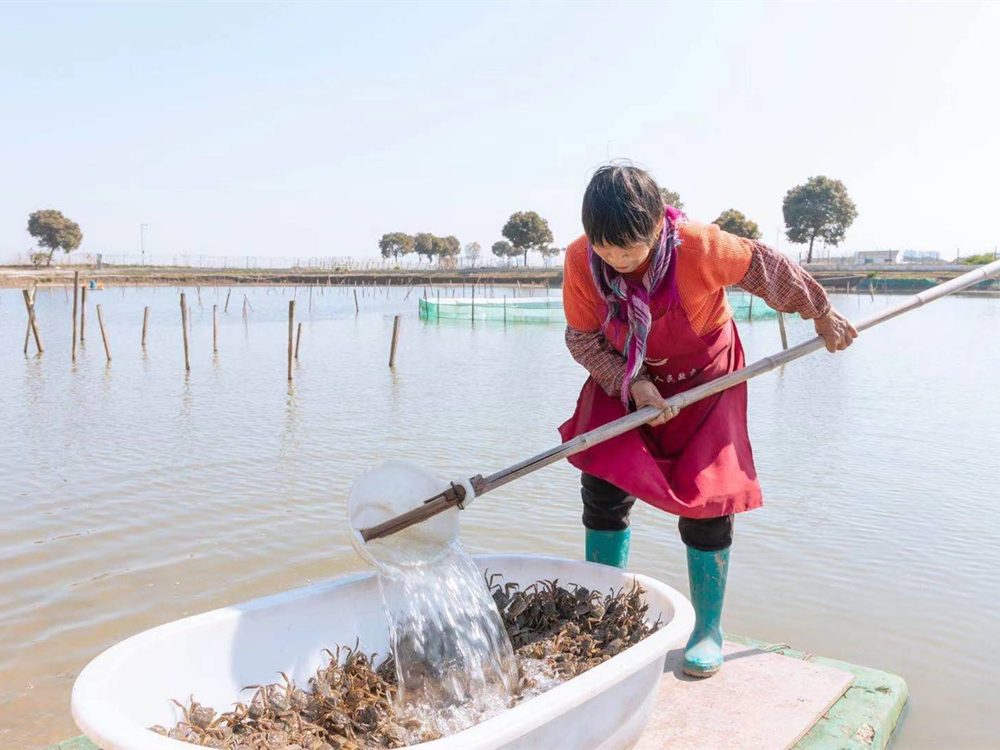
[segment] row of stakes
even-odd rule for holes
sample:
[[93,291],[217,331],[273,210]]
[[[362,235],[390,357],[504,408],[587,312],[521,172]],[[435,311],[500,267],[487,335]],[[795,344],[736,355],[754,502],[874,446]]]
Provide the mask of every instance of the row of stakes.
[[[73,324],[71,358],[76,363],[77,342],[85,340],[85,326],[87,286],[79,284],[79,270],[74,275],[74,287],[72,320]],[[22,290],[28,316],[28,321],[23,352],[27,354],[30,342],[33,336],[38,353],[43,353],[44,349],[35,314],[35,288]],[[295,300],[290,300],[288,322],[288,379],[293,381],[293,362],[298,360],[302,334],[302,324],[295,325]],[[186,372],[190,372],[190,361],[188,331],[188,310],[185,292],[180,292],[180,301],[183,341]],[[394,369],[402,315],[396,314],[394,318],[390,348],[389,367]],[[101,307],[98,303],[96,310],[103,343],[108,363],[112,359]],[[218,354],[218,304],[213,306],[213,354]],[[141,340],[141,346],[145,350],[150,310],[147,305],[144,310]],[[246,322],[248,308],[252,311],[248,298],[244,293],[243,317]],[[360,311],[356,290],[353,290],[356,314]],[[228,312],[231,288],[226,297],[224,312]]]

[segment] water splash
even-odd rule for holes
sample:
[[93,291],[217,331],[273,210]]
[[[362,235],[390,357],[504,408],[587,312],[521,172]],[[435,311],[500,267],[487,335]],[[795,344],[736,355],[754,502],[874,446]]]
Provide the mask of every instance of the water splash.
[[399,687],[398,700],[401,714],[418,719],[424,731],[434,735],[445,735],[459,731],[505,710],[511,705],[519,676],[511,643],[478,567],[458,543],[453,543],[446,553],[421,564],[378,567],[378,579],[390,634],[390,646],[394,658]]
[[455,508],[391,536],[365,543],[357,531],[415,507],[447,486],[417,465],[400,461],[388,461],[366,472],[353,486],[348,507],[355,549],[376,569],[399,686],[397,709],[401,715],[418,720],[423,738],[455,733],[506,710],[512,703],[518,682],[518,669],[511,642],[482,574],[458,541],[458,512]]

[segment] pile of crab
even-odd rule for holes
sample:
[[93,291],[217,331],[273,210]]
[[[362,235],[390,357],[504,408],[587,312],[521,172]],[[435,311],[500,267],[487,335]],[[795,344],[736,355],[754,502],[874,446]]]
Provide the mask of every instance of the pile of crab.
[[[232,710],[221,714],[191,698],[187,706],[175,700],[185,717],[169,730],[159,725],[149,728],[162,735],[200,746],[236,750],[361,750],[365,748],[395,748],[439,738],[396,704],[397,680],[392,657],[382,661],[355,648],[339,648],[329,654],[331,660],[310,679],[306,691],[281,672],[281,683],[248,686],[254,692],[248,704],[237,703]],[[568,589],[553,581],[541,581],[521,590],[517,584],[493,583],[499,576],[495,574],[487,580],[521,666],[520,692],[535,685],[524,666],[529,660],[547,675],[566,680],[604,662],[658,629],[659,624],[646,621],[647,608],[638,585],[604,595],[573,584]]]

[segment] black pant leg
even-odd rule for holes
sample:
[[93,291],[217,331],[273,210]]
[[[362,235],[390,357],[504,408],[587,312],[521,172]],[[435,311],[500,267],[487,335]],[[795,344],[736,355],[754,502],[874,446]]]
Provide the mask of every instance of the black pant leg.
[[679,518],[678,528],[683,542],[686,546],[705,552],[721,551],[730,547],[732,543],[733,533],[734,515],[722,516],[722,517],[702,519]]
[[584,472],[581,477],[581,495],[583,502],[583,523],[586,528],[598,531],[623,531],[629,527],[629,517],[635,498],[612,484]]

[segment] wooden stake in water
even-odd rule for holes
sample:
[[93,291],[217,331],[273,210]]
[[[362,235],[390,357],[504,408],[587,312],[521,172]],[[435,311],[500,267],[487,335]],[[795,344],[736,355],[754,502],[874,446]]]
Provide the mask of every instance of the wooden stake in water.
[[79,297],[79,270],[74,271],[74,285],[72,324],[73,328],[72,335],[71,362],[75,363],[76,359],[77,337],[78,295]]
[[39,354],[44,353],[44,347],[41,340],[34,307],[34,288],[30,293],[28,289],[23,290],[23,296],[28,314],[28,322],[25,339],[24,350],[25,355],[27,354],[29,341],[32,334],[33,334],[37,350]]
[[473,285],[471,289],[472,289],[471,300],[472,301],[471,308],[471,319],[474,326],[475,312],[475,285]]
[[[742,369],[667,398],[665,409],[647,406],[484,478],[480,475],[469,478],[477,497],[546,466],[628,432],[661,416],[667,409],[674,412],[824,348],[826,340],[817,336],[792,348],[764,358]],[[1000,275],[999,260],[901,301],[858,322],[854,327],[861,332],[940,298]],[[454,485],[412,510],[369,528],[358,530],[366,542],[401,531],[457,505],[465,500],[465,489],[460,485]]]
[[394,318],[389,361],[389,367],[392,368],[394,367],[400,327],[401,315],[395,315]]
[[148,305],[144,309],[143,323],[142,328],[141,345],[144,350],[146,346],[147,331],[149,319],[150,309]]
[[108,362],[111,361],[110,349],[102,314],[101,306],[99,303],[96,307],[100,330]]
[[188,329],[188,323],[187,319],[188,313],[188,309],[186,305],[185,293],[181,291],[180,299],[180,303],[182,319],[183,342],[185,362],[185,368],[186,372],[190,372],[189,352]]
[[507,322],[507,297],[505,294],[503,297],[503,320],[505,326]]
[[79,339],[82,344],[85,340],[85,327],[86,309],[88,285],[87,285],[86,280],[81,287],[81,311],[80,324]]
[[786,333],[784,316],[782,312],[778,310],[777,316],[781,341],[783,351],[788,349],[787,337]]
[[294,327],[294,320],[295,300],[289,300],[288,325],[288,379],[290,382],[293,378],[293,357],[294,353],[293,349]]
[[302,328],[302,323],[300,322],[297,326],[295,345],[294,357],[296,361],[299,359],[299,351],[301,342]]
[[356,315],[359,314],[359,309],[357,291],[356,287],[353,291],[354,296],[354,300],[356,311]]
[[228,306],[231,293],[231,288],[227,291],[227,295],[224,307],[224,313],[228,313]]
[[218,329],[217,304],[213,304],[213,353],[216,354],[218,353],[217,339]]

